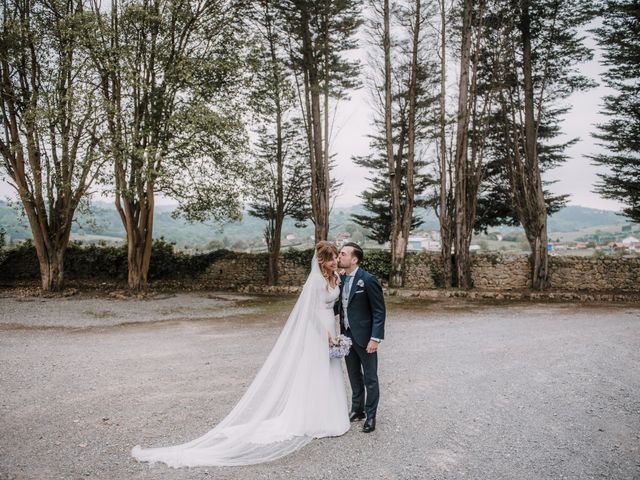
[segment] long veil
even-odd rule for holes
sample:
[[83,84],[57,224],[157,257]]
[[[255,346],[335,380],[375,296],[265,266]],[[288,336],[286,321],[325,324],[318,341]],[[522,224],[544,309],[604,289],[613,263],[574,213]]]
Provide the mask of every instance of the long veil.
[[304,446],[312,440],[313,434],[309,427],[306,413],[310,402],[314,403],[313,392],[309,392],[308,383],[312,376],[328,374],[329,365],[326,332],[318,317],[320,308],[327,308],[321,304],[326,283],[321,273],[317,259],[314,254],[310,273],[299,297],[272,350],[250,386],[229,414],[216,426],[206,434],[188,443],[167,447],[143,449],[138,445],[132,449],[132,455],[140,461],[163,462],[172,467],[193,466],[221,466],[246,465],[270,461],[284,456]]

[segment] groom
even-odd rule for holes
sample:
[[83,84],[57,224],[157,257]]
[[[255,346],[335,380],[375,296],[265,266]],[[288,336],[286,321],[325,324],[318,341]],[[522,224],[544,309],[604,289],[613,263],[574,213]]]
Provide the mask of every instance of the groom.
[[335,313],[340,315],[341,332],[352,339],[352,347],[345,359],[352,392],[352,402],[350,421],[367,418],[361,431],[368,433],[375,430],[376,422],[376,414],[379,398],[377,367],[378,362],[377,351],[380,343],[384,337],[385,307],[382,289],[377,279],[359,266],[363,259],[363,251],[359,245],[350,242],[345,244],[339,252],[338,267],[346,272],[342,278],[340,296],[334,309]]

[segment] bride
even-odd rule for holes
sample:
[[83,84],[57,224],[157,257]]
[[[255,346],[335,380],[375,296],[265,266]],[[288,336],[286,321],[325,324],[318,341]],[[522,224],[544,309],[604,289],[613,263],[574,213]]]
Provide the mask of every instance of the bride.
[[339,278],[337,274],[337,248],[332,244],[322,240],[316,245],[310,273],[302,291],[275,345],[248,389],[226,418],[206,434],[188,443],[166,447],[144,449],[136,445],[131,453],[138,461],[163,462],[172,467],[217,466],[249,465],[274,460],[301,448],[315,438],[343,435],[349,428],[347,398],[340,359],[329,357],[329,338],[337,336],[333,306],[339,295]]

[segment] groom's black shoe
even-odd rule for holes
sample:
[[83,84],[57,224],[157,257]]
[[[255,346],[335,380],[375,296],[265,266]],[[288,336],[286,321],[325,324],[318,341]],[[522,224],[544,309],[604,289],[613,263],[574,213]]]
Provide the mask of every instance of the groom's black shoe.
[[351,412],[349,418],[350,422],[354,422],[354,421],[363,419],[366,417],[364,412]]
[[367,419],[364,424],[362,430],[365,433],[369,433],[375,430],[376,424],[375,416]]

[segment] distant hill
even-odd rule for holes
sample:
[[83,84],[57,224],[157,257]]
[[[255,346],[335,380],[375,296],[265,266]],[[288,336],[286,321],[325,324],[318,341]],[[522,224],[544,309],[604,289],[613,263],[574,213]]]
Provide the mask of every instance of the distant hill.
[[[261,244],[265,222],[246,214],[241,222],[227,223],[222,225],[198,223],[191,224],[181,219],[176,219],[171,216],[173,206],[158,206],[156,210],[154,222],[154,238],[162,237],[181,246],[205,246],[212,241],[220,242],[229,248],[235,242],[244,242],[255,247]],[[92,207],[92,213],[78,213],[73,229],[73,237],[88,241],[123,240],[125,235],[119,216],[113,204],[104,202],[95,202]],[[567,232],[590,228],[624,224],[625,219],[612,211],[600,210],[577,206],[569,206],[549,218],[549,232]],[[32,237],[26,218],[21,221],[17,216],[16,211],[4,202],[0,201],[0,226],[4,228],[11,240],[19,240]],[[330,221],[332,234],[346,229],[357,237],[357,231],[361,236],[367,234],[350,219],[352,214],[365,212],[361,205],[337,208],[332,211]],[[287,221],[283,231],[283,237],[292,234],[298,239],[309,239],[313,234],[313,226],[310,221],[305,229],[297,228],[293,221]],[[439,229],[437,219],[432,211],[423,210],[416,212],[422,216],[425,222],[421,228],[427,230]]]
[[548,229],[552,232],[565,232],[581,230],[588,228],[605,226],[610,225],[621,225],[629,222],[625,218],[613,211],[595,209],[579,206],[568,206],[548,218]]

